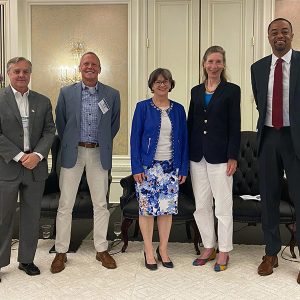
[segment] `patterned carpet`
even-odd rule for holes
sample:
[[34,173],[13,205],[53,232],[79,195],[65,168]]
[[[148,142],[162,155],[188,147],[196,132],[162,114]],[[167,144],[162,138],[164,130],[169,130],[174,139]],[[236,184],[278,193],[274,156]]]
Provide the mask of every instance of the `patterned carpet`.
[[[258,276],[256,270],[264,251],[262,246],[235,245],[234,250],[231,254],[228,271],[216,273],[212,269],[213,261],[202,267],[192,267],[192,261],[196,256],[192,244],[184,243],[170,243],[170,255],[175,265],[175,269],[167,269],[159,265],[158,271],[149,271],[144,267],[142,246],[142,242],[130,242],[127,253],[119,253],[114,256],[118,265],[117,270],[108,270],[102,267],[99,262],[95,260],[95,251],[91,240],[84,241],[77,253],[68,255],[67,269],[58,274],[51,274],[49,268],[54,255],[48,253],[48,249],[54,244],[52,240],[40,240],[35,262],[40,268],[41,276],[30,277],[18,269],[16,259],[17,251],[13,249],[11,264],[2,269],[2,283],[0,283],[0,300],[19,299],[73,299],[190,299],[300,299],[300,286],[296,281],[299,270],[299,264],[286,261],[280,258],[278,267],[272,275],[265,277]],[[116,253],[120,247],[118,246],[111,251]]]

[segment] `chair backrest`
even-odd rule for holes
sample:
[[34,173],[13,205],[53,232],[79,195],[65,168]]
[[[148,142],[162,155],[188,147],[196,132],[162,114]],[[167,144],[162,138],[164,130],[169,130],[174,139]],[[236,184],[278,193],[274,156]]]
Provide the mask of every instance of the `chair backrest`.
[[258,195],[259,193],[258,165],[258,157],[257,149],[256,132],[250,131],[243,131],[241,134],[241,141],[240,150],[238,158],[238,165],[237,170],[233,177],[233,195]]
[[194,196],[192,184],[191,179],[190,173],[189,173],[186,179],[185,183],[184,183],[179,186],[179,191],[184,194],[188,196],[189,199],[193,202],[195,201]]
[[60,146],[60,139],[58,135],[55,135],[51,148],[52,164],[51,169],[51,173],[54,172],[56,172],[56,165],[57,163],[58,153]]
[[55,135],[51,148],[51,155],[52,159],[51,170],[49,175],[46,181],[45,180],[45,185],[44,194],[55,193],[59,191],[59,187],[58,180],[59,182],[57,171],[56,173],[57,163],[58,153],[60,146],[60,140],[58,136],[59,135]]

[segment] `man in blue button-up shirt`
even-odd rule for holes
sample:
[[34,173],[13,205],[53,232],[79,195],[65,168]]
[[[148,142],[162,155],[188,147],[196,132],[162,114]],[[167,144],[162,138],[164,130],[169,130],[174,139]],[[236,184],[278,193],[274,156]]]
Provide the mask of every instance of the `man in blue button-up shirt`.
[[62,154],[61,158],[60,187],[61,193],[56,222],[56,235],[55,248],[57,253],[51,265],[51,273],[59,273],[64,269],[67,258],[66,253],[69,247],[71,230],[72,212],[79,184],[82,174],[85,168],[94,210],[94,242],[97,253],[96,259],[100,261],[104,267],[112,269],[116,267],[116,263],[107,251],[108,244],[106,239],[109,217],[109,213],[107,209],[106,196],[108,188],[108,171],[112,165],[112,142],[119,129],[120,121],[120,96],[118,91],[98,81],[98,75],[101,70],[100,60],[95,53],[89,52],[82,56],[79,67],[82,77],[82,81],[62,88],[59,95],[56,110],[56,121],[58,134],[61,140]]

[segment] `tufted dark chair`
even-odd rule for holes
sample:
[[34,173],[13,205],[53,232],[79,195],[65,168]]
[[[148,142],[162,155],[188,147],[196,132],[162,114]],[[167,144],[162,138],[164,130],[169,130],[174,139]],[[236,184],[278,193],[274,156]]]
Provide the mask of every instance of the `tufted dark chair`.
[[[244,195],[250,195],[254,196],[259,195],[258,161],[257,156],[256,132],[248,131],[243,131],[241,137],[240,151],[238,159],[238,167],[233,179],[233,217],[234,221],[247,223],[251,225],[261,222],[261,202],[254,200],[244,200],[239,196]],[[280,223],[285,225],[291,233],[290,249],[293,256],[295,256],[293,245],[295,245],[295,237],[293,229],[296,218],[294,206],[289,197],[287,184],[286,180],[283,180],[282,185],[282,193],[280,205]]]
[[[242,222],[250,225],[254,225],[261,222],[261,205],[260,201],[254,200],[244,200],[239,196],[246,195],[250,195],[254,196],[259,195],[258,162],[257,155],[256,132],[248,131],[241,132],[241,142],[238,160],[238,167],[233,179],[233,216],[234,222]],[[122,252],[126,250],[128,243],[128,229],[134,220],[138,220],[138,204],[135,193],[134,182],[132,175],[122,179],[120,183],[123,188],[123,194],[120,199],[121,208],[123,211],[124,220],[122,226],[122,234],[124,241]],[[173,218],[175,220],[183,220],[187,221],[187,233],[190,238],[189,228],[192,224],[195,233],[194,238],[194,243],[197,254],[200,253],[198,246],[200,239],[200,235],[193,217],[193,213],[195,209],[195,205],[193,191],[191,183],[190,176],[188,176],[186,183],[180,186],[179,203],[179,214]],[[290,200],[288,193],[287,182],[283,180],[282,199],[280,205],[280,223],[285,224],[287,228],[291,233],[290,249],[293,257],[296,257],[294,252],[295,240],[294,224],[295,222],[295,212],[293,203]],[[136,235],[138,228],[136,225]]]
[[[122,228],[121,228],[124,244],[122,248],[122,252],[126,251],[128,244],[128,230],[133,221],[136,221],[135,232],[134,236],[136,236],[139,230],[138,223],[138,218],[139,214],[138,203],[135,192],[134,180],[132,175],[131,175],[121,179],[120,183],[123,188],[123,194],[120,199],[120,205],[122,210],[123,216]],[[186,182],[180,186],[179,196],[178,203],[178,214],[173,216],[173,221],[186,221],[186,229],[187,235],[189,239],[191,238],[190,227],[192,227],[194,232],[194,237],[193,237],[195,249],[198,255],[200,252],[198,245],[199,245],[200,235],[196,224],[193,215],[194,210],[195,212],[195,202],[192,187],[190,176],[188,176]]]
[[[44,194],[42,199],[41,208],[41,217],[46,218],[50,218],[55,219],[56,217],[59,201],[60,194],[59,183],[60,157],[59,151],[60,149],[60,138],[56,135],[53,143],[51,148],[52,162],[51,170],[49,175],[45,183],[45,187]],[[72,215],[73,219],[89,219],[93,218],[93,207],[92,203],[89,189],[84,171],[79,185],[78,192],[76,198]],[[71,240],[69,252],[76,252],[78,248],[81,244],[82,240]],[[109,170],[109,188],[112,180],[111,177],[111,173]],[[109,190],[108,188],[107,198],[107,202],[109,202]],[[51,253],[53,250],[51,248]]]

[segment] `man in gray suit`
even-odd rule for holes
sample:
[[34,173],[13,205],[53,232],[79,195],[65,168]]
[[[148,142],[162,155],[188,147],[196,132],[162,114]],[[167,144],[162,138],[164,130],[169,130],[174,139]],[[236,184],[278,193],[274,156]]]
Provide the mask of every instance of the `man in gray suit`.
[[[284,171],[287,178],[290,197],[293,201],[296,209],[297,229],[296,238],[299,250],[300,248],[300,126],[300,52],[292,49],[291,44],[294,36],[291,23],[287,19],[279,18],[272,21],[268,28],[268,39],[274,53],[253,64],[251,68],[252,85],[254,96],[259,114],[257,126],[258,132],[258,147],[260,182],[260,191],[262,202],[262,225],[266,246],[265,250],[266,254],[258,268],[258,274],[263,276],[270,275],[278,264],[277,255],[281,249],[281,243],[279,227],[279,208]],[[300,271],[296,282],[300,283]]]
[[55,131],[50,100],[46,97],[38,93],[28,89],[32,67],[31,62],[24,57],[15,57],[7,62],[7,73],[10,79],[10,85],[0,91],[0,268],[10,264],[11,245],[15,212],[19,194],[20,216],[19,249],[18,254],[19,268],[29,275],[36,275],[40,274],[38,267],[33,263],[39,235],[39,222],[41,201],[44,189],[45,180],[48,175],[47,157],[54,137]]
[[97,252],[96,259],[100,261],[104,267],[112,269],[116,268],[116,262],[107,251],[108,245],[106,238],[109,219],[109,212],[107,208],[106,196],[108,189],[108,171],[112,166],[112,142],[119,129],[120,121],[120,96],[118,91],[98,81],[98,75],[101,70],[100,60],[94,52],[87,52],[81,58],[79,67],[82,77],[82,81],[62,88],[59,95],[56,110],[56,121],[57,129],[61,142],[61,160],[60,183],[61,196],[60,196],[56,222],[56,235],[55,248],[57,253],[53,261],[50,269],[53,274],[64,270],[67,259],[66,253],[69,247],[71,230],[72,212],[79,184],[82,174],[85,169],[94,209],[94,244]]

